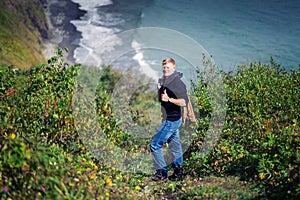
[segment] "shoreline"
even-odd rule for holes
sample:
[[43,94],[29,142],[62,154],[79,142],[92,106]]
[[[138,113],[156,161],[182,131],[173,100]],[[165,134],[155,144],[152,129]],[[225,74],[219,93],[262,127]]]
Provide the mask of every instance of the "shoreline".
[[64,48],[68,48],[69,51],[66,56],[65,60],[71,64],[75,64],[74,54],[74,50],[79,46],[79,42],[81,38],[81,34],[71,22],[73,20],[79,19],[87,13],[79,8],[79,4],[74,2],[70,0],[45,0],[45,13],[48,25],[49,25],[49,30],[50,34],[49,38],[45,38],[43,53],[44,57],[48,59],[49,58],[55,55],[56,47]]

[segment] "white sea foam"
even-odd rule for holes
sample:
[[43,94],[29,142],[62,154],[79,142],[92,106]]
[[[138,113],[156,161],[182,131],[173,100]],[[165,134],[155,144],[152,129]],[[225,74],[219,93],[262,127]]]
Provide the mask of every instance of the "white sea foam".
[[[77,30],[81,32],[82,36],[79,43],[79,47],[74,51],[74,58],[76,62],[81,63],[85,65],[89,65],[98,66],[104,64],[103,55],[105,51],[110,51],[114,50],[114,43],[105,43],[105,46],[101,46],[107,39],[112,36],[116,33],[120,31],[118,28],[108,28],[103,25],[110,25],[112,26],[122,22],[123,20],[111,14],[102,15],[101,19],[98,13],[98,7],[112,4],[112,2],[107,0],[95,1],[75,0],[73,1],[80,4],[80,8],[87,11],[87,12],[83,18],[78,20],[74,20],[70,23],[72,23],[76,26]],[[118,41],[116,37],[116,43]]]
[[[79,47],[74,50],[74,58],[77,63],[79,63],[90,66],[99,66],[103,64],[112,64],[117,67],[127,68],[135,63],[139,66],[139,71],[156,80],[159,78],[158,72],[154,70],[144,58],[142,47],[138,42],[132,39],[131,35],[124,34],[118,37],[118,33],[123,31],[116,27],[124,22],[124,20],[120,14],[112,12],[99,12],[99,7],[112,4],[112,2],[107,0],[101,1],[95,1],[75,0],[73,1],[80,4],[80,8],[88,12],[81,19],[70,22],[75,25],[78,31],[82,32],[82,37],[79,43]],[[127,60],[124,63],[124,58],[121,57],[126,57]],[[129,55],[121,55],[125,53]]]
[[[72,21],[72,22],[82,34],[82,38],[80,41],[79,47],[75,50],[74,55],[75,60],[83,64],[90,65],[95,65],[95,64],[99,65],[104,64],[101,58],[101,54],[102,55],[104,51],[110,51],[114,49],[114,44],[112,43],[105,43],[108,45],[104,46],[101,46],[102,43],[117,32],[119,30],[115,29],[112,29],[100,26],[93,25],[90,21],[76,20],[77,21]],[[90,61],[91,56],[95,58],[91,60]],[[93,63],[93,60],[96,60],[96,63]]]
[[88,0],[90,1],[84,0],[71,0],[74,2],[79,4],[80,5],[80,9],[87,11],[90,11],[88,10],[93,9],[99,6],[109,5],[113,3],[112,2],[111,0]]
[[136,52],[136,54],[133,58],[139,63],[140,67],[139,69],[141,73],[143,73],[148,76],[154,79],[154,80],[158,80],[159,77],[158,72],[151,68],[149,64],[145,61],[143,53],[141,50],[142,48],[140,44],[137,41],[133,40],[132,44],[132,48],[134,48]]

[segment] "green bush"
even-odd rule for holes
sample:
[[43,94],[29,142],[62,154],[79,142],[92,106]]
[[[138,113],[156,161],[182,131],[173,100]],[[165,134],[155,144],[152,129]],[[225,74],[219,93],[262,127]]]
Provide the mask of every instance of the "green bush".
[[20,72],[16,74],[13,68],[3,66],[1,69],[1,110],[0,137],[1,143],[0,147],[1,155],[0,159],[1,179],[2,181],[0,186],[8,189],[7,197],[24,198],[39,195],[42,187],[42,183],[54,174],[49,167],[49,160],[57,156],[46,148],[55,144],[59,144],[59,148],[72,148],[71,144],[78,140],[74,126],[71,106],[73,89],[75,85],[77,73],[79,66],[70,66],[64,65],[63,54],[62,50],[58,49],[56,56],[52,57],[49,61],[48,65],[42,65],[34,67],[30,70]]
[[[197,151],[192,151],[189,155],[190,162],[189,164],[196,173],[203,175],[207,175],[212,173],[220,175],[238,175],[241,179],[255,181],[267,197],[272,199],[281,198],[294,198],[299,195],[300,187],[299,189],[300,145],[299,128],[300,108],[299,104],[300,94],[300,73],[292,70],[288,73],[271,59],[271,65],[266,64],[254,63],[248,65],[240,66],[236,72],[224,73],[223,78],[227,101],[227,114],[222,134],[218,143],[210,154],[204,157],[199,158]],[[203,136],[203,132],[199,131],[200,137],[195,142],[194,149],[197,149],[197,145],[202,145]],[[200,87],[196,88],[198,93],[206,94],[207,88],[203,87],[205,85],[199,83]],[[200,120],[200,125],[207,121],[204,115]],[[210,101],[208,95],[201,95],[207,99],[198,102]],[[203,111],[209,116],[209,108]],[[201,103],[200,107],[205,108],[207,107]]]

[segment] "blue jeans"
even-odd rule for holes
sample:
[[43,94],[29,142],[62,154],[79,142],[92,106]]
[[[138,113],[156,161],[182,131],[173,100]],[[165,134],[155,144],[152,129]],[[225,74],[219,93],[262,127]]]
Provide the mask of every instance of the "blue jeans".
[[178,130],[182,122],[182,121],[181,117],[179,120],[175,121],[164,120],[158,129],[157,133],[154,136],[150,144],[150,148],[155,168],[158,171],[166,171],[167,173],[167,168],[162,149],[165,143],[168,142],[169,146],[170,153],[171,153],[173,157],[173,161],[171,166],[173,169],[177,169],[179,167],[183,164],[183,157],[179,134],[179,130]]

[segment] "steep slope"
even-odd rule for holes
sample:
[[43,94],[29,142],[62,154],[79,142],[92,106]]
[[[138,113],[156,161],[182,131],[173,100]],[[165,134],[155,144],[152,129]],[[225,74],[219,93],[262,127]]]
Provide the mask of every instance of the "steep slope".
[[18,68],[23,69],[29,68],[34,65],[40,64],[45,59],[42,52],[43,44],[43,38],[49,38],[49,30],[47,21],[44,10],[45,1],[41,0],[1,0],[0,3],[0,65],[13,65]]

